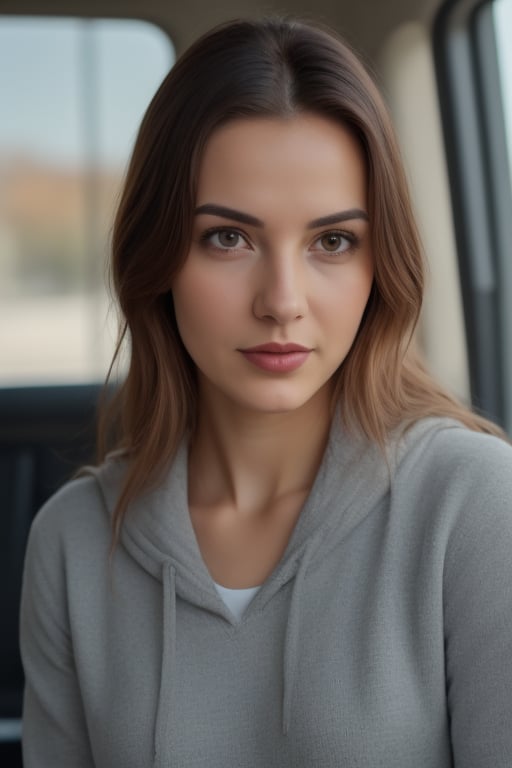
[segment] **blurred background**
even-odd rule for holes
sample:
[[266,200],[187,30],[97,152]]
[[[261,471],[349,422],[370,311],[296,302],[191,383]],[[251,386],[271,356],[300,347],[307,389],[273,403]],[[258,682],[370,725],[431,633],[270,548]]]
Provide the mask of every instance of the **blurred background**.
[[0,101],[2,117],[0,123],[0,384],[7,385],[98,381],[104,378],[115,338],[115,319],[108,311],[105,266],[112,218],[123,175],[140,120],[155,89],[175,60],[172,41],[164,31],[145,21],[17,17],[0,19]]

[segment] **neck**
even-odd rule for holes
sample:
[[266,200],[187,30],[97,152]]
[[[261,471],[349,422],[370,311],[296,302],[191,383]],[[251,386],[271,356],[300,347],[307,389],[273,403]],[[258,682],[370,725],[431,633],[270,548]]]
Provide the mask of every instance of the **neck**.
[[307,494],[313,482],[324,452],[330,428],[330,391],[327,387],[300,408],[280,413],[263,413],[238,407],[231,402],[211,402],[204,397],[200,402],[197,430],[191,443],[189,459],[189,504],[203,506],[228,505],[243,516],[252,516],[269,507],[271,503],[293,494]]

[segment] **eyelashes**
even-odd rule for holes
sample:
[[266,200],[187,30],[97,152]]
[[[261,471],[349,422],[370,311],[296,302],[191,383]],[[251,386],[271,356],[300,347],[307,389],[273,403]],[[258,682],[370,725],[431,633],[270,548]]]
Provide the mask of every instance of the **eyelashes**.
[[[250,245],[246,237],[236,229],[225,227],[214,227],[207,230],[201,234],[200,241],[203,244],[208,244],[219,250],[225,251],[228,250],[236,250],[240,248],[240,241],[243,241],[245,249],[250,249]],[[218,243],[212,241],[217,237]]]
[[330,230],[316,238],[315,243],[322,243],[322,250],[329,254],[347,253],[356,248],[359,243],[359,239],[354,233],[338,230]]
[[[200,235],[200,243],[205,246],[223,252],[243,250],[251,250],[252,247],[246,235],[237,229],[232,227],[219,226],[207,229]],[[324,254],[333,256],[350,253],[358,248],[361,239],[354,233],[343,230],[328,230],[315,238],[309,248]],[[314,247],[319,243],[321,247]]]

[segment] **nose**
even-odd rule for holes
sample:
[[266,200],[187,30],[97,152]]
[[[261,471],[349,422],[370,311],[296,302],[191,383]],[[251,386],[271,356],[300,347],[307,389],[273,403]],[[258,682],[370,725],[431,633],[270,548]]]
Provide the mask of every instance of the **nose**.
[[304,317],[307,311],[307,300],[305,275],[299,259],[290,254],[286,255],[282,254],[274,258],[269,258],[261,263],[261,273],[254,299],[253,310],[254,314],[258,319],[271,320],[281,325],[289,323]]

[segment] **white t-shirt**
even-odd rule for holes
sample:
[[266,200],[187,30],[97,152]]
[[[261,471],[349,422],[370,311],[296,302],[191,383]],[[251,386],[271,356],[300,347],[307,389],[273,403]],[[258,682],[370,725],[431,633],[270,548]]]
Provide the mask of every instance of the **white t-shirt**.
[[240,620],[245,610],[260,588],[260,586],[242,589],[235,589],[227,588],[214,582],[216,588],[219,594],[235,617]]

